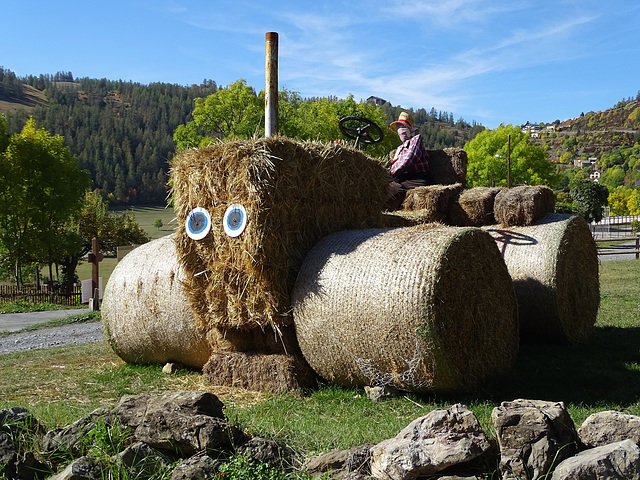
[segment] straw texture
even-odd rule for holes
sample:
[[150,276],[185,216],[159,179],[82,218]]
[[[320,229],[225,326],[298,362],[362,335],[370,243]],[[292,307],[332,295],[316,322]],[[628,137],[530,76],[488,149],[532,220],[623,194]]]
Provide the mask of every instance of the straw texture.
[[487,233],[475,228],[455,228],[434,224],[405,228],[343,231],[324,238],[309,252],[301,269],[292,294],[295,325],[301,350],[311,367],[322,377],[343,386],[391,385],[401,389],[420,392],[462,390],[475,387],[487,378],[508,370],[514,362],[518,348],[517,308],[511,279],[494,241]]
[[427,175],[428,183],[432,185],[449,185],[459,183],[466,187],[467,166],[468,162],[467,152],[462,149],[453,147],[442,150],[427,150],[429,157],[429,171]]
[[597,247],[586,222],[582,217],[559,214],[547,214],[534,225],[505,228],[500,226],[482,227],[495,238],[513,280],[519,308],[521,340],[526,341],[539,341],[551,343],[577,343],[586,340],[592,332],[596,321],[600,301]]
[[295,392],[311,387],[316,379],[315,374],[306,363],[304,359],[288,355],[233,352],[214,352],[203,368],[203,377],[214,386],[225,386],[255,391],[267,391],[273,393]]
[[102,316],[106,339],[118,356],[128,363],[145,364],[167,363],[171,361],[194,367],[201,368],[209,358],[210,348],[203,333],[197,329],[181,283],[185,276],[177,261],[175,245],[171,235],[144,244],[131,251],[116,266],[106,286],[102,306]]
[[[379,226],[382,209],[388,198],[389,172],[379,163],[358,150],[338,145],[297,141],[281,137],[222,143],[205,148],[185,151],[174,159],[172,171],[174,206],[179,223],[176,238],[179,260],[186,273],[185,290],[199,325],[208,331],[211,327],[249,329],[270,325],[277,331],[279,325],[292,324],[289,293],[300,265],[308,250],[322,237],[333,232],[351,228]],[[194,207],[204,207],[211,216],[212,231],[202,240],[196,242],[187,236],[183,222]],[[243,234],[232,239],[223,231],[223,215],[230,204],[242,204],[246,210],[248,222]]]
[[531,225],[539,219],[548,213],[553,213],[555,210],[555,196],[552,190],[548,187],[543,185],[535,186],[525,186],[527,185],[502,190],[495,196],[494,214],[496,222],[504,226],[522,226]]
[[459,183],[451,185],[432,185],[416,187],[407,192],[402,206],[405,211],[425,210],[431,212],[434,221],[440,221],[444,219],[450,209],[450,203],[462,192],[463,188],[462,184]]
[[477,226],[492,225],[496,223],[494,215],[494,204],[496,195],[503,189],[499,187],[476,187],[469,189],[465,189],[455,198],[451,201],[447,215],[448,223],[459,226]]

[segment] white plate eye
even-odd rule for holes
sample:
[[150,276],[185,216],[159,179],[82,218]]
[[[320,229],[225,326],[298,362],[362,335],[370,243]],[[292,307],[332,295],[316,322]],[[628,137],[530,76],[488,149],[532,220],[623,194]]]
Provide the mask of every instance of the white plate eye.
[[224,232],[231,237],[236,237],[242,234],[247,224],[247,216],[245,208],[240,204],[230,204],[224,215],[223,222]]
[[201,207],[195,207],[189,214],[185,222],[185,228],[188,236],[194,240],[201,240],[208,234],[211,228],[211,220],[210,215],[207,210]]

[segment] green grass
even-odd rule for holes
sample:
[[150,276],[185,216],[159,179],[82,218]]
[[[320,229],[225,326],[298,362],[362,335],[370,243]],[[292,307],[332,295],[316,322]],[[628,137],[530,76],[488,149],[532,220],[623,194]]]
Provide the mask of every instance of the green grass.
[[502,402],[522,398],[565,402],[577,427],[589,414],[612,409],[640,416],[640,290],[640,262],[630,260],[601,262],[601,306],[595,331],[589,340],[579,345],[522,345],[514,368],[508,375],[493,379],[475,392],[443,395],[406,395],[375,403],[368,400],[362,389],[349,389],[326,385],[310,393],[272,395],[211,386],[203,380],[199,371],[183,370],[174,375],[161,374],[161,366],[138,366],[125,364],[103,343],[63,347],[0,355],[0,407],[21,406],[28,408],[50,428],[62,426],[100,406],[113,407],[124,394],[199,389],[213,392],[225,403],[227,416],[250,434],[282,441],[305,454],[377,442],[393,436],[413,420],[436,408],[446,408],[456,403],[464,403],[476,414],[488,435],[494,435],[490,417],[492,410]]

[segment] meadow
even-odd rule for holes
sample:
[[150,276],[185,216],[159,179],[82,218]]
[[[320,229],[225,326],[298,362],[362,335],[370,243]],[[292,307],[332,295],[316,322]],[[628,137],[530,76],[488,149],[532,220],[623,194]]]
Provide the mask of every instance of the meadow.
[[0,355],[0,408],[19,406],[28,408],[49,428],[59,427],[77,419],[98,407],[113,407],[124,394],[181,390],[203,390],[215,393],[225,403],[227,416],[249,433],[284,442],[306,454],[338,448],[347,448],[392,437],[412,420],[436,408],[446,408],[456,403],[464,403],[476,414],[488,435],[494,435],[490,419],[492,410],[503,401],[523,398],[565,402],[577,427],[589,414],[611,409],[640,416],[640,264],[634,260],[601,262],[601,304],[595,331],[586,342],[576,345],[522,344],[513,370],[503,377],[490,379],[477,391],[435,395],[404,394],[382,402],[370,402],[361,388],[348,389],[322,383],[312,391],[277,395],[213,386],[204,381],[199,371],[185,369],[172,376],[161,373],[162,365],[128,365],[118,358],[104,342],[93,344],[37,350]]

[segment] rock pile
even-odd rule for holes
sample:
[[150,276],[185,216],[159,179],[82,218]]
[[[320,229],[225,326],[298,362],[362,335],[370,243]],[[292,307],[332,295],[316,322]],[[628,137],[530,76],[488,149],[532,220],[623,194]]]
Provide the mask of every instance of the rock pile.
[[[68,426],[47,432],[28,410],[18,407],[0,410],[0,476],[9,479],[89,480],[107,478],[107,469],[119,468],[131,478],[149,478],[152,471],[164,466],[172,471],[166,476],[172,480],[217,478],[220,466],[231,454],[237,454],[252,462],[264,464],[283,471],[303,471],[311,477],[356,480],[413,480],[417,479],[468,480],[491,478],[506,480],[536,479],[640,479],[640,417],[609,411],[593,414],[577,429],[562,403],[528,400],[505,401],[491,413],[496,439],[486,437],[477,418],[465,406],[457,404],[447,409],[437,409],[413,421],[393,438],[347,450],[337,450],[308,458],[303,464],[299,454],[275,441],[248,436],[225,418],[221,401],[211,393],[191,391],[154,395],[125,396],[113,410],[99,409]],[[114,427],[122,436],[110,439],[121,446],[120,452],[106,459],[97,456],[99,431]],[[29,445],[38,445],[37,440],[25,444],[25,438],[41,437],[42,445],[40,452],[29,451]]]

